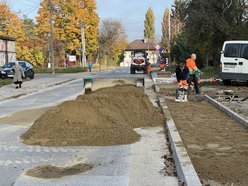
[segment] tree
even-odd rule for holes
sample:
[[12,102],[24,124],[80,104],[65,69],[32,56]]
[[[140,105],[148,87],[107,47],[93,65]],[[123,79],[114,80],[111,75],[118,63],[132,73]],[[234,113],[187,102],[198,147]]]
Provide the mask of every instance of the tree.
[[99,50],[101,57],[105,57],[105,61],[113,65],[118,63],[120,58],[122,55],[128,43],[127,42],[127,36],[124,27],[121,22],[116,20],[110,19],[106,19],[102,21],[100,29],[99,42],[100,47]]
[[[52,4],[52,8],[54,24],[54,28],[55,42],[57,50],[56,52],[57,56],[63,56],[59,57],[63,60],[65,53],[81,55],[81,51],[80,48],[82,47],[81,38],[81,29],[82,23],[84,23],[86,42],[86,51],[89,55],[93,54],[97,51],[98,47],[98,32],[99,18],[96,12],[96,4],[95,0],[51,0]],[[41,3],[41,7],[38,12],[38,16],[36,18],[37,24],[36,29],[39,37],[43,38],[45,48],[47,48],[50,30],[49,21],[49,7],[47,1],[43,0]]]
[[18,59],[20,60],[24,60],[29,62],[34,66],[41,66],[41,65],[43,62],[44,61],[42,52],[42,46],[40,40],[37,36],[36,32],[35,31],[35,25],[34,21],[26,16],[24,16],[22,20],[21,20],[25,35],[25,36],[20,46],[20,50],[18,53]]
[[[248,35],[248,18],[247,13],[248,9],[247,5],[248,1],[246,0],[211,0],[207,1],[203,0],[190,0],[185,1],[181,0],[177,0],[175,3],[175,10],[179,12],[181,21],[183,21],[184,25],[183,32],[184,32],[183,36],[187,42],[187,43],[194,51],[198,50],[199,56],[206,56],[206,61],[207,63],[209,58],[213,61],[216,68],[219,64],[220,51],[224,41],[229,40],[246,39]],[[199,63],[205,63],[204,60]]]
[[0,1],[0,34],[1,36],[12,37],[17,39],[17,43],[21,42],[24,38],[24,31],[20,20],[17,15],[13,12],[11,10],[7,4],[5,3],[1,3]]
[[37,39],[37,36],[35,30],[35,24],[33,19],[31,19],[24,15],[23,19],[21,20],[22,22],[23,28],[25,32],[25,38],[28,39]]
[[165,48],[169,46],[169,41],[170,43],[169,38],[169,16],[170,10],[167,8],[165,11],[163,18],[162,27],[162,35],[161,46]]
[[155,16],[151,7],[150,6],[145,16],[144,27],[145,27],[144,32],[144,37],[149,39],[150,41],[154,41],[155,35]]

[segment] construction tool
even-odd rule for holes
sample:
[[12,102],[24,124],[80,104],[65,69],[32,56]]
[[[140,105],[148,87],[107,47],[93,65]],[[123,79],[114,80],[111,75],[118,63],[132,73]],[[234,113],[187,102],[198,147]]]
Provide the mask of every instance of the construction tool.
[[93,92],[92,91],[93,79],[94,81],[93,77],[85,77],[84,80],[84,89],[86,94],[89,93]]
[[186,80],[181,80],[179,84],[179,86],[177,90],[176,91],[176,97],[175,102],[188,102],[187,95],[188,97],[188,85]]

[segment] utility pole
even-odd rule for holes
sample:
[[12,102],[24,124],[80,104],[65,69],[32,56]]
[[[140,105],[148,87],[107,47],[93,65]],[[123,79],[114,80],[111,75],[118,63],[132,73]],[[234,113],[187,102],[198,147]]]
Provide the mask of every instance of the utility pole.
[[49,55],[50,53],[49,57],[50,55],[49,60],[50,65],[51,63],[52,70],[52,74],[55,74],[54,56],[54,40],[53,25],[53,9],[52,5],[51,0],[48,0],[48,3],[50,15],[49,19],[50,27],[50,40]]
[[169,43],[171,39],[171,16],[170,11],[169,9],[168,20],[168,30],[169,34],[168,32],[169,36],[168,34],[169,39]]
[[86,62],[85,47],[85,42],[86,44],[85,39],[85,33],[84,26],[84,22],[82,19],[81,26],[81,36],[82,50],[82,61],[81,59],[82,63],[82,68],[86,67]]

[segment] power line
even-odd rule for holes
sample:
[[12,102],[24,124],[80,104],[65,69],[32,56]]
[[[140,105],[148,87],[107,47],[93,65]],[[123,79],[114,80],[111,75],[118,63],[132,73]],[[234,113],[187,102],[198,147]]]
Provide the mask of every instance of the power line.
[[[30,0],[24,0],[29,2],[30,2],[36,5],[39,4],[40,4],[40,0],[38,4],[37,2]],[[23,0],[22,0],[22,1],[23,1]]]
[[39,8],[37,7],[33,7],[33,9],[29,12],[24,14],[24,15],[28,15],[34,11],[35,10]]
[[15,2],[17,2],[19,4],[23,4],[27,6],[32,7],[35,5],[39,5],[41,3],[36,3],[32,2],[33,4],[28,3],[23,1],[24,0],[15,0]]

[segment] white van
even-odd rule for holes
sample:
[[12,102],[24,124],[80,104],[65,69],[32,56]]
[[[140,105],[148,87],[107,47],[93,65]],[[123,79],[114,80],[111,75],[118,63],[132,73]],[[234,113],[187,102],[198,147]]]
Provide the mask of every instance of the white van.
[[220,58],[221,64],[221,69],[220,78],[223,79],[223,84],[226,85],[230,85],[231,81],[235,81],[248,82],[248,41],[225,41],[223,47],[221,54],[221,60]]

